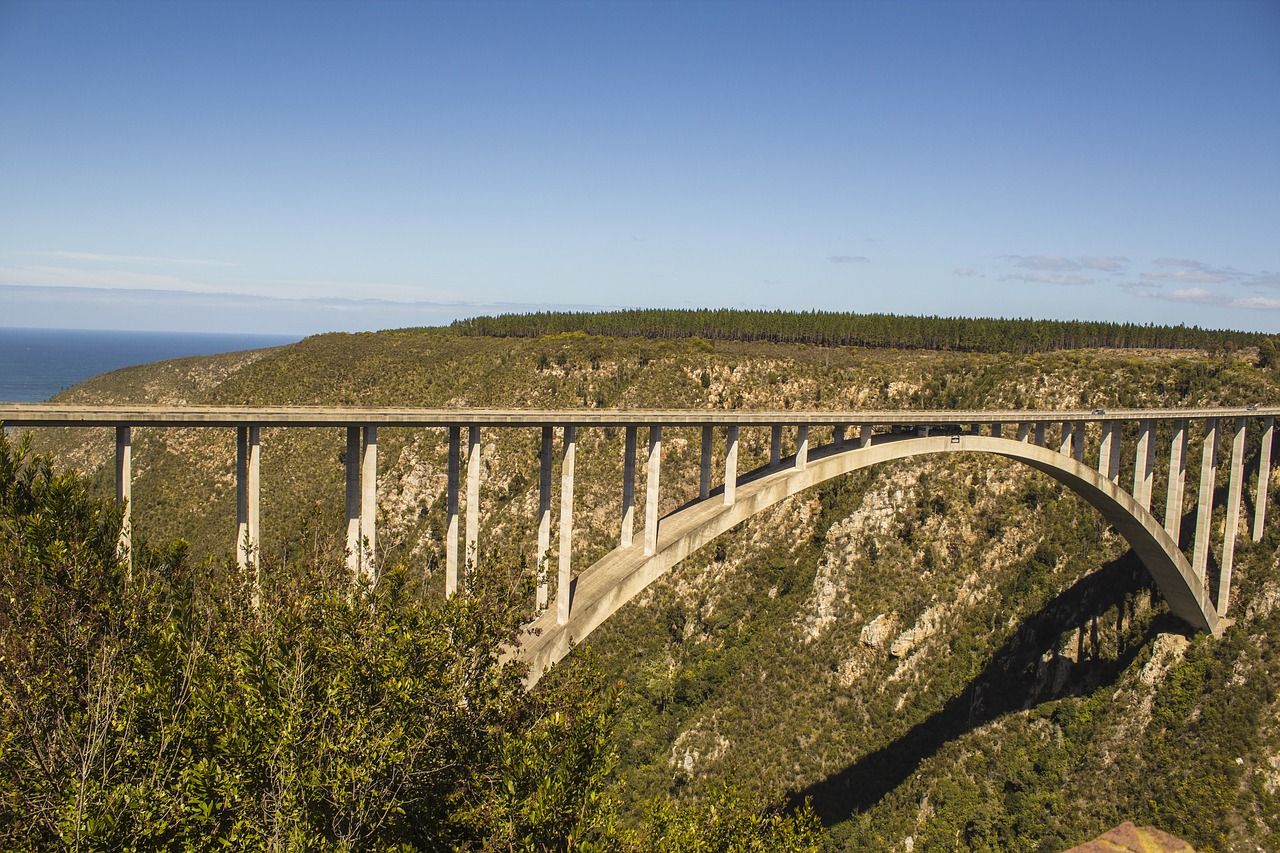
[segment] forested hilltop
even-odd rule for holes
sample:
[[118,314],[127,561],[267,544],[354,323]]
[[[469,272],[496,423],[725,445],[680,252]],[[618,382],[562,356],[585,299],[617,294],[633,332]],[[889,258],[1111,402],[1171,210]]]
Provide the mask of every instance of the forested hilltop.
[[[883,465],[799,494],[708,545],[618,613],[545,678],[536,695],[577,697],[565,720],[601,720],[602,754],[617,754],[617,765],[597,778],[622,827],[653,827],[655,801],[711,804],[726,782],[748,803],[780,796],[813,801],[829,850],[1063,850],[1128,819],[1182,836],[1202,850],[1280,849],[1280,523],[1276,509],[1262,542],[1239,542],[1231,616],[1238,622],[1220,639],[1190,634],[1170,616],[1140,564],[1090,507],[1048,478],[1010,462],[959,455]],[[505,337],[406,330],[362,335],[322,335],[276,350],[167,362],[106,374],[60,396],[66,402],[396,406],[679,407],[726,409],[1107,408],[1268,404],[1280,398],[1270,340],[1246,336],[1189,347],[1053,349],[1035,352],[849,347],[692,337],[598,336],[577,332]],[[232,430],[139,429],[134,440],[136,529],[153,544],[188,539],[186,583],[198,587],[223,577],[235,519]],[[341,430],[263,430],[263,585],[283,587],[340,547],[344,462]],[[380,429],[379,544],[389,576],[441,598],[447,450],[444,431]],[[480,565],[513,591],[530,580],[536,534],[538,436],[534,430],[485,430]],[[613,546],[617,532],[622,442],[620,430],[579,430],[574,563],[583,568]],[[36,441],[62,464],[87,471],[99,495],[110,492],[112,438],[103,431],[46,431]],[[698,494],[698,430],[664,429],[663,513]],[[743,429],[740,471],[768,458],[768,430]],[[490,798],[484,816],[510,817],[522,801],[522,781],[500,811]],[[567,748],[556,732],[542,731],[552,750]],[[1248,461],[1256,466],[1258,435],[1249,436]]]
[[763,341],[822,345],[1021,354],[1080,348],[1225,349],[1260,345],[1265,334],[1182,326],[1106,322],[916,316],[819,311],[798,312],[720,309],[636,309],[599,312],[543,312],[477,317],[456,321],[447,328],[457,334],[508,337],[533,337],[576,331],[594,335],[667,339],[695,337],[719,341]]

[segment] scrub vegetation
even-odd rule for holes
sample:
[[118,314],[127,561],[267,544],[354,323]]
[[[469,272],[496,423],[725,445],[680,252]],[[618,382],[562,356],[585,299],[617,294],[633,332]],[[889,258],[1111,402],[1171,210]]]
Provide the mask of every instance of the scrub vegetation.
[[[159,649],[173,633],[170,673],[220,673],[228,720],[190,700],[199,731],[182,748],[250,752],[214,732],[256,732],[275,745],[222,778],[256,789],[219,794],[217,814],[272,839],[287,826],[338,847],[347,794],[302,795],[311,811],[292,812],[267,783],[309,791],[376,789],[408,740],[461,725],[474,767],[439,769],[463,811],[448,814],[449,846],[505,838],[500,849],[566,849],[567,839],[662,849],[773,849],[817,843],[806,811],[786,821],[760,804],[811,802],[828,850],[1062,850],[1128,819],[1157,826],[1207,850],[1280,849],[1280,588],[1275,487],[1269,528],[1258,544],[1243,532],[1237,548],[1230,628],[1222,639],[1193,634],[1169,614],[1142,566],[1090,507],[1054,482],[1014,463],[973,455],[906,461],[856,473],[796,496],[711,543],[622,609],[525,696],[495,652],[532,603],[538,438],[535,430],[484,430],[480,565],[469,596],[442,602],[446,445],[444,430],[380,430],[379,586],[352,592],[341,566],[343,442],[340,430],[263,430],[263,611],[246,616],[243,585],[227,560],[235,518],[231,430],[135,429],[135,529],[150,543],[189,542],[144,550],[131,587],[76,594],[113,602],[101,631]],[[813,345],[699,337],[603,337],[572,328],[539,336],[501,338],[426,330],[323,336],[262,353],[168,362],[106,374],[61,396],[75,402],[762,409],[1103,408],[1269,404],[1278,398],[1273,340],[1238,334],[1182,348],[973,351]],[[583,568],[617,544],[622,431],[579,430],[573,565]],[[35,446],[87,474],[75,480],[108,532],[111,437],[106,431],[42,430]],[[285,760],[310,730],[288,727],[289,720],[329,720],[328,736],[369,725],[352,760],[294,776],[265,769]],[[697,496],[700,430],[665,429],[661,513]],[[50,706],[89,702],[97,666],[132,673],[136,656],[92,653]],[[317,686],[316,698],[254,681],[250,646],[282,685],[300,657]],[[769,430],[743,429],[740,472],[768,459]],[[446,688],[468,699],[426,721],[405,719]],[[1194,529],[1198,435],[1193,435],[1183,531]],[[357,723],[370,696],[396,713]],[[1163,518],[1165,469],[1158,469],[1154,513]],[[1245,462],[1256,470],[1259,435],[1251,428]],[[61,828],[77,800],[65,782]],[[424,768],[438,765],[439,745],[423,748]],[[1160,434],[1158,465],[1168,466],[1168,435]],[[409,826],[390,807],[383,828]],[[125,727],[127,733],[160,732],[161,723]],[[162,678],[171,697],[188,676]],[[1254,482],[1248,482],[1244,515],[1252,519]],[[83,524],[63,538],[92,541]],[[370,792],[360,809],[391,802]],[[1225,490],[1226,439],[1217,484]],[[325,691],[352,684],[351,699]],[[422,690],[387,687],[401,677]],[[1133,478],[1130,449],[1120,476]]]

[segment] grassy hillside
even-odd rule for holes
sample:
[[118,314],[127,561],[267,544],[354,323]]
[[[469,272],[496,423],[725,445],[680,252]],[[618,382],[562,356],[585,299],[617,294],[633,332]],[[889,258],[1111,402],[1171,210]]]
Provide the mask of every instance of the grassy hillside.
[[[746,787],[812,797],[836,850],[1060,850],[1129,818],[1176,833],[1205,850],[1280,849],[1280,623],[1276,533],[1239,546],[1232,614],[1239,622],[1222,640],[1188,635],[1164,608],[1139,563],[1090,508],[1054,482],[1010,462],[960,456],[882,466],[798,495],[704,549],[622,611],[578,649],[551,678],[575,676],[587,665],[621,686],[619,797],[630,804],[664,789],[700,795],[730,776]],[[313,337],[293,346],[256,353],[177,361],[109,373],[63,394],[64,401],[454,406],[792,408],[1102,407],[1238,405],[1277,400],[1277,377],[1248,350],[1072,350],[1024,355],[563,334],[501,338],[406,331]],[[234,530],[233,436],[230,430],[139,430],[135,442],[136,528],[159,541],[185,535],[198,555],[224,559]],[[335,548],[342,530],[343,436],[333,429],[263,431],[263,568],[268,577],[293,555]],[[444,430],[383,430],[381,434],[379,543],[387,560],[407,559],[431,586],[441,587],[446,454]],[[486,563],[527,564],[535,549],[536,431],[485,431],[481,543]],[[615,544],[623,436],[603,429],[580,432],[574,559],[583,567]],[[698,430],[665,430],[662,513],[697,495]],[[42,443],[109,486],[110,435],[104,431],[46,431]],[[742,471],[765,460],[769,431],[744,429]]]

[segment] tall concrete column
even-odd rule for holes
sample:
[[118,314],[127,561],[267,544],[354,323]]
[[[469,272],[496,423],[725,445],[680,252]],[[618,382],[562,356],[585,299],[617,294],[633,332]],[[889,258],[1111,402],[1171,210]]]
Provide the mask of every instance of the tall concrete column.
[[646,514],[644,554],[649,555],[656,553],[658,538],[659,483],[661,454],[661,438],[662,426],[652,425],[649,434],[649,450],[646,477]]
[[1123,424],[1117,421],[1109,423],[1109,429],[1112,436],[1112,452],[1107,469],[1104,474],[1113,484],[1118,484],[1120,473],[1120,465],[1122,452]]
[[1074,460],[1078,463],[1083,464],[1084,459],[1085,441],[1085,423],[1082,421],[1073,422],[1072,437],[1072,455]]
[[570,596],[573,522],[574,473],[576,453],[576,427],[572,425],[565,425],[564,430],[562,461],[561,504],[559,526],[558,582],[557,589],[557,620],[560,625],[567,624],[570,613]]
[[237,427],[237,455],[236,474],[237,496],[237,525],[236,544],[237,564],[242,571],[247,571],[252,565],[256,576],[260,550],[259,535],[260,507],[260,428],[256,426]]
[[1234,430],[1228,486],[1228,499],[1221,568],[1217,600],[1217,611],[1220,616],[1225,616],[1228,612],[1235,543],[1237,537],[1243,485],[1243,460],[1246,436],[1246,418],[1237,416],[1234,420]]
[[1037,446],[1046,447],[1046,424],[1043,422],[1036,422],[1034,430],[1034,442]]
[[131,531],[132,503],[131,497],[132,475],[132,447],[130,426],[117,426],[115,430],[116,447],[115,470],[116,500],[123,506],[122,524],[117,547],[117,554],[126,567],[126,577],[131,579],[132,561]]
[[553,426],[542,426],[541,431],[539,494],[539,517],[537,554],[536,558],[537,580],[536,606],[539,612],[546,609],[549,596],[547,568],[550,545],[552,456],[553,452]]
[[1164,528],[1175,543],[1180,541],[1186,470],[1186,452],[1188,440],[1187,419],[1176,419],[1172,425],[1173,432],[1171,440],[1169,476]]
[[1101,427],[1102,431],[1099,448],[1098,473],[1105,477],[1108,475],[1108,471],[1113,455],[1118,458],[1118,447],[1113,448],[1113,433],[1110,422],[1102,422]]
[[1269,498],[1269,479],[1275,418],[1270,416],[1263,419],[1263,429],[1260,448],[1259,469],[1252,534],[1253,541],[1260,541],[1264,527],[1266,506]]
[[1061,438],[1059,448],[1059,452],[1063,455],[1070,456],[1072,451],[1072,440],[1073,426],[1072,422],[1064,421],[1061,425]]
[[699,499],[707,499],[710,491],[713,435],[711,426],[703,425],[701,433],[701,457],[699,491]]
[[859,448],[864,449],[871,446],[873,438],[873,425],[869,424],[864,424],[860,426],[859,439]]
[[739,427],[734,425],[727,428],[726,445],[724,500],[725,505],[732,505],[736,499],[737,466],[739,435]]
[[634,525],[635,481],[637,445],[636,426],[626,426],[625,431],[624,450],[622,515],[620,545],[627,548],[633,543]]
[[1204,435],[1201,476],[1198,497],[1197,519],[1192,564],[1193,573],[1204,583],[1206,578],[1211,526],[1211,519],[1216,472],[1217,419],[1209,418],[1204,421]]
[[377,427],[372,424],[363,428],[363,445],[361,488],[361,508],[362,572],[370,582],[376,581],[376,522],[377,500]]
[[465,562],[473,571],[478,567],[479,561],[478,547],[479,497],[481,465],[480,426],[471,426],[468,433],[466,531],[465,532]]
[[845,444],[846,440],[847,430],[848,428],[846,424],[835,424],[833,427],[833,436],[832,441],[834,445],[841,446]]
[[1133,497],[1145,509],[1149,511],[1151,507],[1155,450],[1154,422],[1150,419],[1145,419],[1140,422],[1139,434],[1135,460],[1135,476],[1133,490]]
[[797,447],[794,466],[796,470],[804,471],[807,467],[809,440],[808,439],[808,433],[809,429],[807,425],[800,425],[797,429]]
[[449,426],[448,470],[447,524],[446,533],[446,569],[445,588],[446,596],[450,597],[457,592],[459,579],[458,540],[459,491],[461,428],[457,426]]
[[781,452],[782,427],[779,425],[771,426],[770,449],[770,465],[776,465],[780,462]]
[[999,423],[995,423],[991,425],[991,436],[994,438],[998,438],[1002,437],[1002,432],[1003,424]]
[[346,432],[346,449],[345,460],[346,478],[345,511],[347,531],[346,543],[347,567],[353,580],[361,570],[361,511],[360,507],[361,491],[361,428],[357,426],[348,426]]
[[1026,443],[1031,435],[1032,424],[1026,422],[1022,422],[1017,425],[1017,441]]

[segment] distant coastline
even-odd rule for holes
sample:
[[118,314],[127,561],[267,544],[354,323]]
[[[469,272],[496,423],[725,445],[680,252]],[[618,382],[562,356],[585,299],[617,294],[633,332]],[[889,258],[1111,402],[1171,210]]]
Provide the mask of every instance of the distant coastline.
[[35,402],[42,401],[95,375],[128,366],[181,357],[204,355],[283,345],[300,340],[300,336],[249,334],[116,331],[61,329],[0,328],[0,402]]

